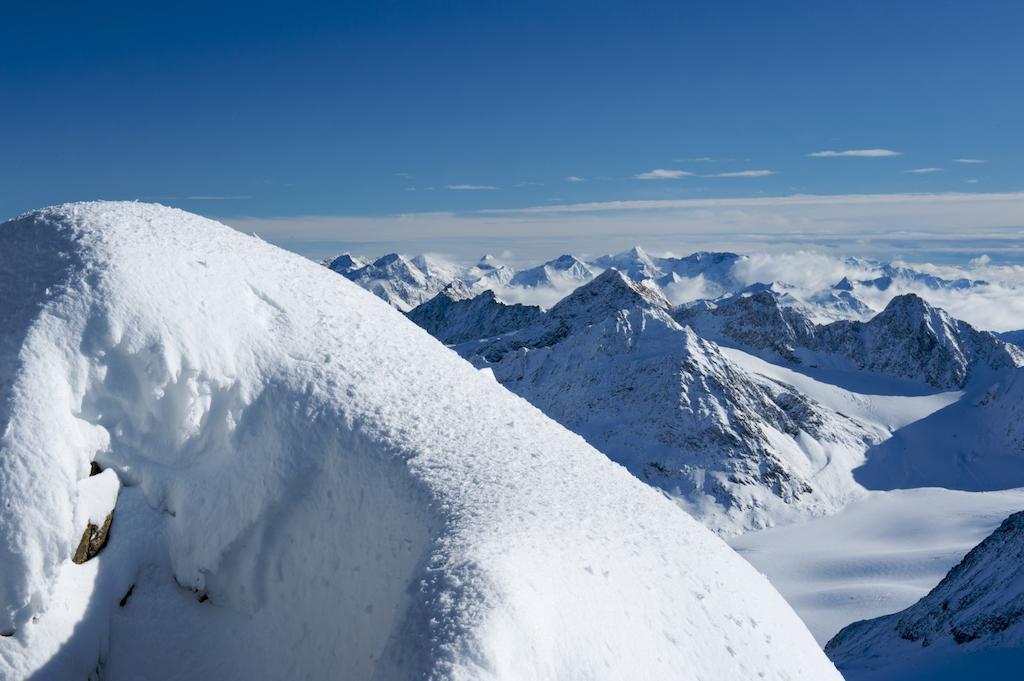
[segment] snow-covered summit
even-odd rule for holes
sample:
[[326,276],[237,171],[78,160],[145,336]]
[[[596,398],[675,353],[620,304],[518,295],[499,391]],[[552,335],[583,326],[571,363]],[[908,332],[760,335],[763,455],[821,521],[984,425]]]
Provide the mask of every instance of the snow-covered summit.
[[395,253],[390,253],[362,267],[342,272],[346,277],[401,310],[406,311],[429,299],[453,280],[454,274],[446,268],[438,266],[424,256],[418,256],[411,258]]
[[571,255],[563,255],[536,267],[516,272],[511,278],[508,283],[513,286],[520,286],[529,288],[546,287],[553,287],[557,288],[574,284],[578,285],[588,281],[594,277],[594,273],[588,265]]
[[642,282],[635,282],[623,273],[615,269],[608,269],[588,284],[577,289],[551,308],[549,314],[555,318],[568,321],[581,319],[590,324],[620,310],[640,306],[646,306],[666,310],[670,309],[670,304],[657,288]]
[[366,266],[367,262],[358,256],[354,256],[349,253],[343,253],[324,263],[329,269],[345,276]]
[[1024,354],[986,332],[981,332],[965,322],[953,318],[944,311],[931,305],[916,294],[904,294],[893,298],[883,311],[867,322],[840,321],[820,327],[817,349],[835,355],[845,356],[858,368],[906,379],[920,380],[936,388],[952,389],[963,387],[972,368],[979,364],[995,370],[1017,367],[1024,358]]
[[838,366],[849,370],[870,372],[923,383],[934,388],[955,389],[963,387],[972,369],[978,365],[993,370],[1011,369],[1024,363],[1024,353],[987,332],[983,332],[931,305],[914,293],[894,297],[884,310],[865,322],[842,320],[822,325],[814,324],[806,312],[796,306],[784,305],[778,292],[766,289],[747,295],[731,297],[716,304],[679,306],[673,314],[679,322],[690,325],[704,337],[795,364]]
[[[100,669],[104,680],[165,677],[241,679],[328,678],[343,670],[352,679],[758,678],[823,680],[840,678],[798,619],[762,576],[676,506],[456,356],[384,303],[326,269],[208,220],[170,208],[136,203],[90,203],[46,208],[0,226],[0,570],[0,662],[0,678],[84,678]],[[91,461],[121,481],[107,547],[80,566],[69,561],[93,502]]]

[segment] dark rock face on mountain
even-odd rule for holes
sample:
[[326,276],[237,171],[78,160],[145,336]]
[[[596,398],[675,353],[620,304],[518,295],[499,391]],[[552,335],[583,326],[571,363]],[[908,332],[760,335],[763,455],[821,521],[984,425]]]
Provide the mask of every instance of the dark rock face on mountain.
[[353,272],[366,266],[367,263],[363,260],[348,253],[344,253],[334,258],[328,262],[325,261],[326,266],[333,271],[346,276]]
[[761,351],[771,351],[786,361],[799,362],[796,352],[797,348],[813,346],[815,341],[816,326],[797,309],[781,305],[775,293],[765,290],[745,296],[739,296],[709,307],[696,306],[682,307],[676,310],[674,316],[679,323],[689,325],[701,335],[708,338],[728,340],[740,346]]
[[1000,332],[995,334],[998,339],[1016,346],[1020,348],[1024,348],[1024,330],[1014,330],[1012,331]]
[[904,662],[909,655],[912,661],[986,649],[1024,647],[1024,511],[1010,516],[987,538],[967,554],[930,593],[906,610],[882,617],[853,623],[842,630],[825,646],[826,653],[840,668],[881,667]]
[[517,304],[509,305],[499,301],[490,289],[475,296],[460,282],[456,281],[446,287],[432,299],[416,307],[406,314],[412,321],[446,344],[455,344],[477,339],[484,339],[502,335],[537,323],[544,315],[539,307]]
[[858,368],[906,379],[920,380],[936,388],[954,389],[963,387],[973,366],[978,363],[994,369],[1012,368],[1019,364],[1022,354],[988,333],[978,331],[965,322],[954,319],[942,310],[930,305],[917,295],[907,294],[893,298],[884,310],[868,322],[840,321],[819,328],[817,350],[846,357]]
[[995,369],[1011,368],[1020,365],[1024,354],[987,332],[982,332],[932,306],[913,293],[895,297],[883,311],[867,322],[844,320],[816,326],[797,308],[782,305],[774,291],[762,291],[751,295],[734,297],[717,304],[681,307],[673,313],[679,322],[690,325],[703,336],[760,354],[770,354],[794,364],[824,362],[845,364],[848,368],[874,372],[898,378],[919,381],[938,389],[955,389],[963,387],[973,366],[980,364]]

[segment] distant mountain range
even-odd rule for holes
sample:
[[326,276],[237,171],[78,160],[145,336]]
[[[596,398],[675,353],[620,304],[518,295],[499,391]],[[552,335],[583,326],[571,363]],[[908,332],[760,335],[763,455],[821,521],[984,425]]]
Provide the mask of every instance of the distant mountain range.
[[492,289],[499,298],[524,303],[551,304],[607,269],[616,269],[636,281],[658,289],[675,305],[703,300],[716,302],[766,291],[776,294],[782,306],[798,308],[809,318],[818,323],[844,319],[864,321],[883,309],[870,302],[906,291],[929,292],[962,291],[989,286],[986,281],[965,278],[947,279],[912,267],[857,258],[846,258],[844,265],[867,276],[844,277],[823,287],[807,289],[784,281],[751,281],[749,256],[726,252],[697,252],[684,257],[654,256],[637,247],[624,252],[588,260],[566,254],[538,265],[514,267],[489,254],[470,266],[448,263],[437,257],[422,255],[412,257],[391,253],[371,261],[346,253],[323,263],[405,312],[428,300],[450,283],[458,282],[474,293]]
[[[858,290],[890,288],[912,282],[931,289],[964,289],[988,284],[974,280],[948,280],[900,266],[878,265],[879,276],[862,280],[843,279],[825,290],[810,293],[781,282],[746,284],[736,269],[747,257],[729,253],[696,253],[686,257],[654,257],[638,248],[587,262],[569,255],[520,271],[487,257],[466,269],[427,259],[389,255],[368,264],[350,256],[337,257],[329,266],[407,312],[410,319],[500,382],[588,441],[643,480],[664,490],[709,526],[726,534],[788,522],[802,516],[832,513],[867,490],[935,482],[960,489],[997,489],[1000,480],[1024,482],[1024,437],[1017,431],[1014,386],[1023,384],[1024,350],[952,317],[915,294],[896,295],[877,313],[855,295]],[[935,393],[933,410],[905,422],[890,415],[892,400],[926,400]],[[567,293],[550,308],[502,301],[534,288]],[[812,386],[759,369],[744,357],[756,357],[804,377]],[[715,296],[673,304],[680,283],[699,281],[699,290]],[[936,420],[949,441],[942,446],[917,431]],[[965,451],[954,443],[978,445]],[[868,262],[854,261],[865,272]]]

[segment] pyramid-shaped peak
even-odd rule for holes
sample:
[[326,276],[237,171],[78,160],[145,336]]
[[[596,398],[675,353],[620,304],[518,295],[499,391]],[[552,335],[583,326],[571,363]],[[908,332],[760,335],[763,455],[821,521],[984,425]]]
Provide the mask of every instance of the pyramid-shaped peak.
[[612,311],[638,307],[645,308],[670,309],[671,305],[660,291],[648,284],[635,282],[624,273],[614,268],[609,268],[586,285],[580,287],[553,307],[551,311],[552,316],[565,315],[576,317],[588,317],[595,321]]

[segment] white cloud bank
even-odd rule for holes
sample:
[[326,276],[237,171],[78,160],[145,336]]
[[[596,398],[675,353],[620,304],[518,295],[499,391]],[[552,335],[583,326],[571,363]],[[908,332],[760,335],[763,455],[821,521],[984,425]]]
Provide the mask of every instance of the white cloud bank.
[[461,213],[442,212],[365,216],[335,216],[309,215],[253,218],[239,215],[219,218],[236,228],[318,259],[347,250],[369,255],[395,251],[406,252],[443,251],[463,260],[476,260],[484,253],[510,251],[518,262],[535,263],[569,252],[584,256],[625,250],[640,243],[650,250],[688,253],[698,250],[730,250],[738,252],[789,252],[808,249],[842,255],[862,255],[886,259],[900,258],[937,262],[964,262],[984,252],[1001,261],[1024,262],[1024,191],[1001,193],[965,192],[841,195],[800,195],[765,197],[614,201],[548,205]]
[[942,171],[942,168],[936,167],[923,167],[921,168],[910,169],[904,171],[905,173],[916,174],[929,174]]
[[821,158],[844,157],[863,157],[867,158],[888,157],[900,156],[903,153],[887,149],[875,148],[877,149],[854,149],[841,151],[829,150],[825,150],[811,153],[807,155],[808,157]]
[[465,184],[447,184],[447,189],[451,190],[468,191],[495,190],[497,186],[489,185]]

